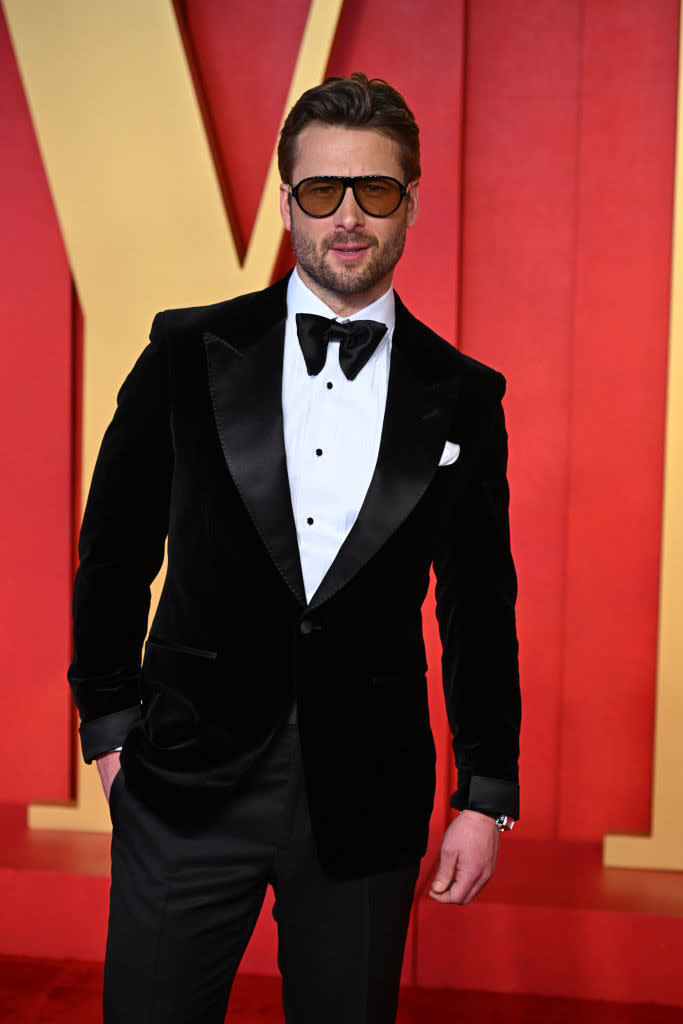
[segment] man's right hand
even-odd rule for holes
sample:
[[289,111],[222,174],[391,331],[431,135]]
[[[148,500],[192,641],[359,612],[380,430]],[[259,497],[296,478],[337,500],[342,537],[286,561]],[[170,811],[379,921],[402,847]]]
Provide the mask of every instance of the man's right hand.
[[106,799],[109,801],[111,787],[114,779],[120,769],[120,751],[110,751],[96,759],[97,768],[99,773]]

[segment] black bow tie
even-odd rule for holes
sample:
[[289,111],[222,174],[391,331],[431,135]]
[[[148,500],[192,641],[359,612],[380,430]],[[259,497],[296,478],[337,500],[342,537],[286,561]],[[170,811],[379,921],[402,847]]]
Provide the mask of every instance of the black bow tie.
[[371,357],[387,330],[386,324],[371,320],[361,320],[342,322],[311,314],[296,314],[297,333],[309,376],[317,375],[325,365],[328,341],[336,341],[340,342],[339,355],[340,366],[347,379],[352,380],[357,376]]

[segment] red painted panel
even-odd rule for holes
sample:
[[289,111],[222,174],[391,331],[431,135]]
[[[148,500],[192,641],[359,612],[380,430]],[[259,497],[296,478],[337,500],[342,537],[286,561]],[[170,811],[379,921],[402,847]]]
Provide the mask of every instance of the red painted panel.
[[650,783],[652,703],[655,648],[676,74],[677,3],[617,5],[485,2],[470,6],[467,52],[463,262],[462,347],[505,371],[511,383],[506,404],[511,436],[512,526],[520,579],[520,636],[525,705],[522,769],[524,827],[530,834],[597,839],[610,827],[646,830]]
[[511,523],[520,585],[519,618],[524,709],[522,769],[522,813],[525,835],[552,836],[556,800],[559,702],[564,605],[567,462],[576,204],[578,86],[579,4],[540,0],[479,0],[468,8],[461,342],[464,351],[504,371],[509,381],[505,405],[510,437]]
[[69,795],[71,750],[70,735],[71,714],[65,675],[70,649],[70,605],[72,534],[71,473],[71,282],[69,270],[4,19],[0,11],[0,94],[3,108],[2,185],[0,192],[0,289],[2,372],[0,376],[0,477],[2,484],[0,511],[0,675],[5,710],[0,747],[0,801],[27,802],[42,798],[64,798]]
[[572,399],[568,517],[566,633],[561,722],[560,802],[563,838],[592,839],[607,831],[648,831],[658,592],[664,414],[667,352],[679,5],[677,0],[662,0],[654,6],[635,0],[610,0],[585,6],[579,163],[580,169],[577,221],[576,313],[570,384]]
[[[678,953],[683,942],[683,921],[677,917],[661,917],[647,914],[605,913],[581,908],[574,911],[552,907],[532,907],[510,904],[496,905],[481,901],[470,906],[455,927],[437,905],[427,899],[419,903],[418,934],[429,934],[429,953],[425,948],[419,962],[417,984],[426,988],[439,987],[465,988],[473,990],[560,996],[569,999],[584,999],[677,1006],[683,1005]],[[641,1022],[654,1020],[645,1006]],[[582,1020],[572,1010],[563,1020]],[[630,1019],[617,1010],[613,1021]],[[511,1019],[504,1010],[499,1020]]]

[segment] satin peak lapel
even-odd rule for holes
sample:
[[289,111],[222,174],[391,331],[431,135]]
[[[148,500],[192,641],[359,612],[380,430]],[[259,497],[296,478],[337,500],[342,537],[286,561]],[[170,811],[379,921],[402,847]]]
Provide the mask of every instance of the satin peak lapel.
[[369,488],[357,519],[310,603],[311,610],[330,598],[358,572],[390,537],[407,517],[423,495],[436,472],[448,429],[448,417],[459,389],[459,378],[428,383],[416,376],[396,334],[392,350],[386,407],[377,462]]
[[299,603],[304,606],[306,602],[290,495],[284,439],[282,405],[282,373],[285,321],[283,317],[250,342],[238,347],[210,332],[205,332],[204,341],[207,357],[210,391],[218,434],[227,465],[239,494],[272,560]]

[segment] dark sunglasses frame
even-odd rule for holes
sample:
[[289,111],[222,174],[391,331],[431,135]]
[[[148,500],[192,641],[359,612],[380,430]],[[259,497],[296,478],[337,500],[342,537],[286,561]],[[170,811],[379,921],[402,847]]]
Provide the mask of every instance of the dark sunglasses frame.
[[[342,176],[328,175],[319,175],[304,178],[294,186],[290,186],[290,193],[294,198],[304,214],[315,219],[323,219],[334,214],[343,202],[347,189],[351,188],[356,202],[362,211],[370,216],[381,218],[391,216],[400,206],[410,187],[410,182],[407,187],[393,177],[386,175]],[[400,194],[398,201],[394,207],[386,213],[378,214],[367,210],[360,200],[356,191],[356,183],[373,180],[384,180],[392,182],[398,186]],[[324,214],[312,214],[303,207],[299,198],[299,190],[301,186],[312,181],[325,181],[340,182],[343,187],[339,200],[331,210]]]

